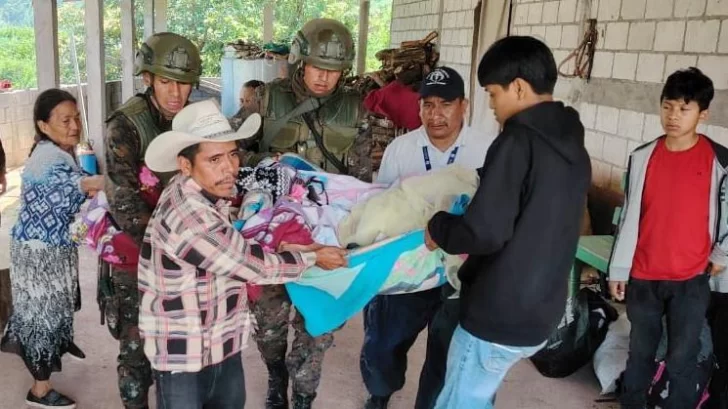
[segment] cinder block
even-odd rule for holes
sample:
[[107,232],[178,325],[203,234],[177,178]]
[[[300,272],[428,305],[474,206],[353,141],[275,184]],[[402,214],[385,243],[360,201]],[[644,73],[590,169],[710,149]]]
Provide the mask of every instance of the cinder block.
[[671,18],[674,6],[674,0],[647,0],[647,2],[645,18],[650,19],[654,19]]
[[685,42],[685,51],[689,52],[708,53],[712,53],[716,51],[720,28],[720,20],[709,20],[705,21],[688,21]]
[[520,3],[516,6],[515,13],[515,25],[525,25],[528,23],[529,5],[524,3]]
[[681,51],[683,48],[683,43],[686,26],[686,21],[666,21],[664,22],[658,22],[656,31],[654,47],[654,51]]
[[622,19],[630,20],[634,20],[643,19],[645,15],[646,4],[646,0],[627,0],[622,3],[621,11],[621,15]]
[[11,107],[15,105],[15,99],[12,93],[0,93],[0,107]]
[[543,3],[532,3],[529,7],[528,24],[538,24],[541,22],[541,18],[543,6]]
[[629,23],[625,22],[613,22],[606,25],[606,33],[604,47],[611,50],[625,50],[627,47],[627,42],[629,31]]
[[702,16],[705,12],[706,8],[706,0],[675,0],[674,13],[674,17],[678,18]]
[[596,123],[595,128],[599,131],[612,134],[616,134],[618,129],[619,109],[612,107],[605,106],[599,105],[597,109]]
[[629,139],[633,141],[641,142],[644,124],[644,114],[645,113],[627,110],[620,110],[619,116],[618,135]]
[[630,24],[628,47],[629,50],[652,50],[655,39],[655,29],[656,25],[655,22],[636,22]]
[[592,0],[589,5],[590,12],[589,13],[589,18],[596,19],[598,19],[599,8],[598,5],[598,0]]
[[592,76],[598,78],[611,78],[614,55],[612,52],[596,51],[594,59],[592,72]]
[[714,86],[717,89],[723,90],[728,89],[728,72],[725,68],[728,64],[728,56],[700,56],[698,60],[698,68],[700,69],[713,80]]
[[598,132],[590,131],[585,131],[585,147],[591,158],[602,159],[603,153],[604,139],[604,135]]
[[560,47],[561,39],[562,28],[558,24],[553,26],[547,26],[545,29],[545,33],[546,43],[550,48],[555,49]]
[[599,0],[598,19],[600,21],[607,21],[616,20],[619,18],[621,6],[621,0]]
[[707,4],[706,15],[709,16],[724,16],[728,15],[728,0],[708,0]]
[[[650,114],[646,114],[644,120],[644,128],[643,132],[642,137],[643,142],[647,142],[651,141],[660,136],[664,134],[659,115]],[[655,101],[656,107],[660,101]]]
[[615,53],[613,71],[612,77],[617,79],[630,80],[634,80],[635,78],[638,58],[638,54],[634,53]]
[[546,27],[544,26],[533,26],[531,31],[531,35],[545,42],[546,42]]
[[10,141],[13,137],[15,133],[15,128],[13,123],[6,123],[4,124],[0,124],[0,138],[3,142],[5,151],[6,150],[10,149],[6,146],[5,147],[5,142]]
[[583,125],[587,129],[594,129],[595,125],[597,110],[597,105],[586,103],[581,103],[578,110],[580,115],[580,119]]
[[604,135],[603,159],[610,164],[622,167],[626,166],[627,158],[627,140],[620,137],[609,135]]
[[592,158],[592,183],[599,187],[605,187],[608,185],[611,174],[611,166],[603,162],[604,161],[596,160],[599,158]]
[[718,50],[719,53],[728,53],[728,20],[723,20],[722,25],[719,41]]
[[575,21],[576,5],[577,0],[561,0],[559,6],[558,21],[562,23],[570,23]]
[[565,48],[571,51],[577,47],[578,43],[581,39],[579,35],[579,25],[566,25],[562,27],[561,48]]
[[713,125],[715,126],[709,126],[707,131],[705,133],[706,135],[724,146],[728,146],[728,128],[723,127]]
[[666,60],[664,76],[664,81],[666,81],[667,77],[673,73],[678,70],[696,66],[697,64],[697,56],[680,54],[676,54],[674,55],[668,55]]
[[[623,175],[625,174],[626,170],[627,163],[625,161],[625,164],[620,166],[611,166],[611,173],[608,188],[616,192],[623,192],[622,183]],[[626,157],[629,158],[629,153]]]
[[598,23],[597,25],[598,39],[596,49],[598,50],[602,50],[606,48],[605,41],[606,43],[606,27],[607,27],[606,23]]
[[545,24],[549,24],[556,23],[558,19],[559,1],[550,1],[545,3],[544,3],[542,15],[542,22]]
[[638,61],[636,80],[639,81],[661,83],[663,77],[665,61],[665,55],[661,54],[640,53]]

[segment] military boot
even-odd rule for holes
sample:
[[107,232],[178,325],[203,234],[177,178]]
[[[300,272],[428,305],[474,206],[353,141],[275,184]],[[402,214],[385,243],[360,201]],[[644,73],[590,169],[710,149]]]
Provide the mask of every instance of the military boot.
[[267,409],[288,409],[288,371],[284,360],[266,363],[269,375],[268,384],[268,389],[265,407]]
[[293,394],[293,409],[311,409],[312,403],[316,396],[316,394],[310,395],[298,393]]

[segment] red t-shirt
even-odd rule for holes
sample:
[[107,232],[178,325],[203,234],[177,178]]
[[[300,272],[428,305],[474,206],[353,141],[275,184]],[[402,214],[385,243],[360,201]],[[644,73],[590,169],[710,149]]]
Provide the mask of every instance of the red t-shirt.
[[649,161],[643,193],[638,242],[632,268],[631,276],[638,279],[680,281],[691,279],[705,271],[712,246],[712,242],[709,231],[709,215],[712,172],[715,155],[709,141],[701,135],[697,144],[686,151],[672,152],[665,147],[664,138],[659,140]]
[[419,94],[410,87],[403,84],[398,81],[393,81],[382,88],[374,90],[368,93],[363,103],[365,108],[369,111],[385,116],[394,122],[397,127],[403,127],[409,130],[413,130],[421,127],[421,120],[419,114]]

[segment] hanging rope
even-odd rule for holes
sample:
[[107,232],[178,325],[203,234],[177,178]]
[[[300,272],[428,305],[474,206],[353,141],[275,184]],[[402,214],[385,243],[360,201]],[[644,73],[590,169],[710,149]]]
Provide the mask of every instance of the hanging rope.
[[[573,78],[577,77],[589,80],[591,77],[595,50],[598,39],[598,32],[596,28],[597,19],[588,19],[588,27],[581,42],[578,47],[574,50],[559,64],[558,69],[560,75],[569,78]],[[572,73],[566,73],[562,71],[562,67],[574,58],[575,65]]]

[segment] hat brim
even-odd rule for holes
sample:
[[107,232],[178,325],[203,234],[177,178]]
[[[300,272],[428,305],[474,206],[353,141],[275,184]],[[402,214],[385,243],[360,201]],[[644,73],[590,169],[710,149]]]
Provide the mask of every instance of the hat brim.
[[258,131],[262,122],[259,114],[255,113],[248,117],[237,131],[232,131],[205,137],[193,135],[185,132],[177,131],[167,131],[157,136],[148,146],[145,156],[145,163],[148,168],[155,172],[173,172],[179,169],[177,159],[180,152],[188,147],[205,142],[221,143],[248,139],[254,136]]

